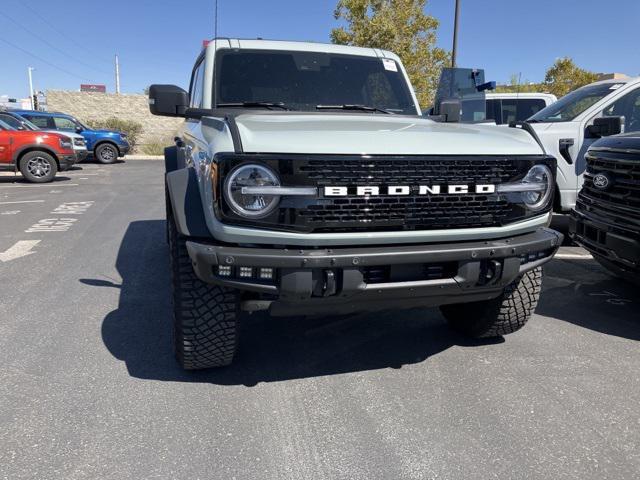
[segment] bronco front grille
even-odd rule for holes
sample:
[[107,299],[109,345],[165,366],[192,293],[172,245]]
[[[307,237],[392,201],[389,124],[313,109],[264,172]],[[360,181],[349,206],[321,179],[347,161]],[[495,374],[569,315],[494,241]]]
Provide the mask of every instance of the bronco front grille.
[[[260,161],[278,173],[283,186],[315,186],[319,192],[317,198],[301,197],[282,198],[280,209],[268,218],[250,222],[235,215],[221,202],[219,211],[223,220],[235,223],[298,231],[323,233],[334,232],[421,230],[502,226],[533,214],[507,195],[474,193],[477,185],[497,185],[521,180],[535,163],[547,163],[555,172],[555,162],[553,158],[538,156],[524,156],[512,158],[492,156],[357,156],[245,155],[221,155],[221,188],[226,174],[240,163]],[[383,190],[390,186],[410,186],[409,195],[358,196],[350,194],[345,196],[325,196],[323,187],[347,187],[351,193],[355,187],[377,185]],[[443,186],[442,193],[435,195],[419,195],[419,185],[437,185]],[[448,194],[447,186],[461,184],[470,186],[468,194]]]

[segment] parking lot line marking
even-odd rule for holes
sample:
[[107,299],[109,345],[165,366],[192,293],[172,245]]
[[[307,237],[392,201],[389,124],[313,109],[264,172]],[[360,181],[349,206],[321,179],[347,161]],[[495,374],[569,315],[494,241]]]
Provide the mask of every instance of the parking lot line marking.
[[[40,185],[7,185],[9,186],[0,185],[0,189],[2,188],[6,189],[19,188],[51,188],[52,184],[44,184]],[[55,184],[55,187],[60,187],[79,186],[79,184]]]
[[0,205],[19,204],[30,203],[43,203],[46,201],[44,200],[29,200],[25,201],[16,201],[4,202],[0,202]]
[[35,253],[31,250],[41,241],[39,240],[30,240],[26,241],[19,241],[7,250],[4,252],[0,252],[0,261],[4,263],[19,258]]

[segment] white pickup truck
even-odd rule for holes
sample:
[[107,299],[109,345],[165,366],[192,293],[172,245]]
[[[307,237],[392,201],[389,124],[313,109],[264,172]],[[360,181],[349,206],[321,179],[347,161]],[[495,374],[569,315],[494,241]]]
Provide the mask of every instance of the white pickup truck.
[[521,92],[519,93],[486,93],[486,120],[493,120],[497,124],[503,124],[507,125],[512,122],[519,122],[527,119],[546,107],[557,101],[557,97],[551,93],[531,92]]
[[554,209],[559,212],[568,212],[575,206],[577,195],[583,183],[583,174],[586,168],[585,153],[591,144],[599,138],[623,132],[633,132],[640,131],[640,77],[634,78],[604,80],[579,88],[532,116],[527,121],[534,129],[541,141],[547,153],[556,157],[558,166],[557,177],[557,189]]

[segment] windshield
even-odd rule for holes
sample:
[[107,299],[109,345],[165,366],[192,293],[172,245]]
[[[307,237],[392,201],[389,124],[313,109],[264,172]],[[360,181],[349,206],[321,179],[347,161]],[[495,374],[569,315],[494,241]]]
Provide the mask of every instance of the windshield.
[[261,102],[281,104],[291,110],[304,111],[317,111],[318,106],[328,106],[359,105],[373,107],[372,113],[383,110],[398,114],[417,115],[417,109],[404,76],[395,60],[370,57],[310,52],[247,50],[221,50],[216,59],[217,70],[215,104],[236,104]]
[[538,122],[565,122],[574,120],[579,115],[605,97],[614,92],[624,84],[621,83],[607,83],[603,84],[589,85],[578,89],[566,95],[556,102],[541,110],[530,118],[529,121]]

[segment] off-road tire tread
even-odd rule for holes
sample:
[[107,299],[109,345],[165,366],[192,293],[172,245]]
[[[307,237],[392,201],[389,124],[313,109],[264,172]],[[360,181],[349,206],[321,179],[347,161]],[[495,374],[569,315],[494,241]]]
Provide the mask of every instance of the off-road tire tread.
[[441,311],[452,327],[463,334],[476,338],[490,338],[510,334],[522,328],[527,322],[535,310],[539,299],[542,287],[542,267],[538,267],[525,273],[512,283],[507,286],[498,298],[486,301],[442,306]]
[[195,274],[187,251],[185,238],[178,233],[171,214],[167,217],[168,225],[173,294],[174,328],[174,347],[177,360],[184,369],[192,370],[226,366],[232,363],[238,342],[239,304],[236,291],[202,282]]

